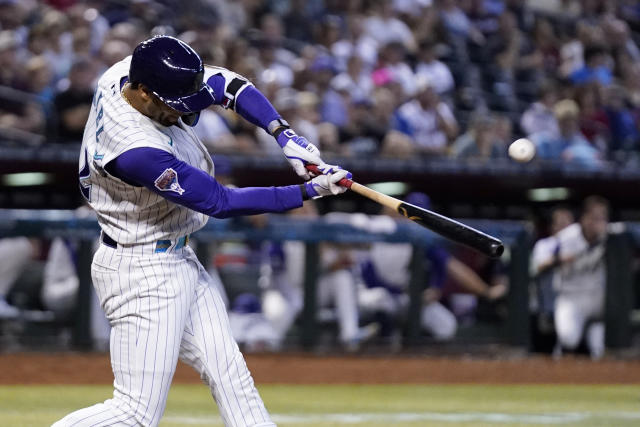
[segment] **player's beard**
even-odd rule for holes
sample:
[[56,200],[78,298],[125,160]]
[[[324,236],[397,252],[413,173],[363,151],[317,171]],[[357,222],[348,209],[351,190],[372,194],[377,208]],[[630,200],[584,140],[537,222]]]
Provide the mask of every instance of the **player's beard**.
[[174,114],[172,114],[161,112],[157,122],[161,123],[164,126],[170,126],[177,125],[180,117]]

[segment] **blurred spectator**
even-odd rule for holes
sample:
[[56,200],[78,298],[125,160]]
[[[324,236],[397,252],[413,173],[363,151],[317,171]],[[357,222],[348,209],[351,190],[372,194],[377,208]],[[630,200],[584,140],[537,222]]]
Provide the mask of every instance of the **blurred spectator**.
[[603,106],[602,97],[602,86],[596,83],[592,83],[576,87],[576,100],[580,109],[580,131],[593,145],[603,152],[607,151],[611,136],[609,119]]
[[258,78],[257,84],[265,86],[274,85],[277,87],[289,87],[293,82],[294,77],[290,64],[282,61],[277,58],[278,48],[274,41],[265,40],[260,43],[259,50],[260,54],[259,58],[262,70]]
[[324,15],[315,26],[316,34],[315,39],[318,43],[316,46],[321,54],[330,55],[333,45],[341,39],[342,22],[340,17],[333,15]]
[[499,139],[496,131],[497,122],[495,118],[485,114],[476,116],[468,132],[460,136],[454,143],[452,148],[458,151],[454,154],[456,158],[464,159],[488,160],[491,159],[503,158],[505,155],[504,147]]
[[546,250],[539,250],[534,258],[534,272],[541,273],[552,267],[555,272],[553,276],[554,289],[557,295],[554,308],[554,320],[558,343],[555,354],[560,355],[563,349],[575,351],[584,336],[592,358],[597,359],[603,356],[605,347],[603,314],[606,279],[605,264],[605,244],[609,214],[609,204],[604,198],[591,196],[584,200],[580,221],[562,229],[545,242]]
[[498,30],[495,34],[491,35],[487,41],[487,48],[492,58],[496,59],[500,62],[500,57],[508,56],[503,61],[513,65],[520,78],[523,78],[529,81],[536,81],[539,77],[543,63],[542,53],[535,50],[531,40],[524,35],[517,26],[517,20],[515,15],[508,11],[506,11],[499,16],[498,23]]
[[348,103],[348,94],[343,95],[339,92],[346,91],[346,86],[339,86],[335,87],[331,85],[332,80],[337,72],[334,60],[331,56],[321,55],[316,57],[310,68],[314,75],[315,90],[320,98],[319,110],[321,118],[321,121],[330,123],[338,127],[344,126],[349,120],[347,107]]
[[93,54],[99,51],[109,30],[109,23],[101,14],[99,10],[86,3],[75,3],[67,12],[73,29],[81,28],[85,28],[89,30],[89,52]]
[[[22,78],[21,85],[24,90],[36,96],[42,104],[48,106],[53,100],[55,93],[52,70],[49,62],[44,55],[30,57],[25,66],[24,74],[20,77]],[[50,113],[52,112],[50,108],[46,109]]]
[[105,70],[116,63],[122,60],[132,52],[132,48],[126,42],[118,40],[111,40],[102,45],[100,52],[100,56],[102,63],[103,70],[101,70],[96,74],[100,75],[104,69]]
[[500,152],[500,156],[504,156],[507,152],[508,146],[514,140],[513,135],[513,125],[512,121],[510,117],[506,115],[498,113],[495,118],[496,122],[494,126],[494,145],[498,148]]
[[485,39],[481,32],[474,26],[466,14],[464,10],[459,7],[458,3],[454,0],[442,0],[440,5],[441,17],[444,27],[451,37],[458,38],[465,40],[471,40],[478,44],[483,44]]
[[593,167],[598,165],[600,161],[600,153],[584,137],[580,131],[579,126],[579,117],[580,111],[576,101],[564,99],[558,102],[554,107],[554,114],[558,122],[559,134],[539,133],[531,135],[532,140],[536,145],[536,154],[539,158],[546,159],[562,159],[565,161],[588,167]]
[[116,40],[121,41],[130,46],[137,46],[143,39],[144,41],[146,35],[144,29],[146,27],[137,25],[135,19],[131,22],[119,22],[111,27],[105,38],[105,43],[112,40]]
[[372,74],[372,79],[375,84],[379,86],[390,84],[397,84],[401,89],[400,95],[402,99],[412,96],[416,93],[416,78],[411,68],[406,62],[406,52],[404,46],[398,42],[391,42],[381,47],[379,51],[378,59],[378,63]]
[[[378,150],[383,156],[398,157],[406,157],[413,153],[413,145],[408,135],[392,129],[401,128],[408,133],[407,127],[399,124],[397,112],[398,101],[389,88],[380,87],[374,90],[372,101],[357,101],[352,107],[353,118],[347,127],[343,129],[344,137],[357,144],[353,139],[362,138],[371,138],[369,142],[361,140],[359,149],[365,151]],[[352,145],[353,150],[356,154],[359,150]],[[371,142],[377,145],[371,148]]]
[[623,86],[626,99],[632,109],[636,110],[640,109],[640,63],[634,63],[627,68],[623,76],[623,81],[621,82]]
[[348,57],[357,56],[362,59],[365,69],[368,69],[374,66],[377,60],[378,51],[378,43],[375,38],[364,31],[365,19],[362,15],[356,14],[349,14],[346,19],[347,25],[347,36],[335,42],[331,49],[331,53],[336,57],[340,64],[346,64]]
[[341,140],[345,142],[348,148],[350,154],[377,154],[382,141],[386,134],[388,129],[385,123],[381,123],[376,120],[376,116],[371,113],[375,107],[372,102],[366,99],[352,103],[349,113],[350,118],[349,122],[341,131]]
[[287,37],[304,42],[312,42],[312,31],[314,22],[308,11],[307,4],[309,2],[302,0],[292,0],[290,3],[290,10],[283,18],[283,24]]
[[400,43],[404,48],[411,52],[415,51],[416,45],[413,35],[406,23],[396,17],[393,10],[393,0],[381,0],[371,4],[373,12],[366,20],[365,26],[367,34],[374,39],[381,45],[385,45],[394,42]]
[[[195,46],[207,63],[231,68],[252,80],[271,100],[282,87],[313,94],[319,102],[308,103],[303,114],[319,146],[340,155],[380,152],[384,156],[409,157],[424,145],[437,147],[419,151],[440,153],[460,132],[469,135],[471,112],[485,108],[491,113],[505,113],[515,125],[517,135],[560,135],[550,110],[556,99],[575,99],[580,107],[580,129],[592,146],[612,160],[636,159],[640,104],[640,55],[637,13],[627,2],[487,0],[410,0],[305,2],[297,0],[263,2],[251,1],[206,0],[176,8],[165,2],[65,2],[65,9],[34,1],[0,3],[0,100],[0,125],[4,139],[38,142],[55,131],[55,112],[50,103],[56,91],[62,91],[77,58],[100,58],[95,67],[108,67],[128,55],[132,47],[150,34],[173,34]],[[224,111],[218,116],[203,112],[200,128],[222,147],[231,135],[249,152],[263,147],[255,142],[254,127],[231,120]],[[451,119],[444,108],[436,108],[440,117],[434,139],[418,137],[418,128],[435,127],[429,114],[423,126],[405,117],[421,82],[426,79],[448,107]],[[587,145],[567,149],[564,160],[595,157]],[[617,82],[625,88],[602,92],[593,85],[608,86]],[[543,148],[541,159],[561,160],[560,153],[546,156]],[[561,84],[549,89],[544,82],[560,79]],[[380,102],[390,90],[392,99],[385,107]],[[37,97],[26,97],[11,88],[34,93]],[[31,77],[23,73],[29,60]],[[588,160],[595,167],[604,163]],[[42,84],[48,72],[50,81]]]
[[[45,12],[40,23],[34,30],[40,39],[41,46],[39,46],[37,51],[31,51],[36,55],[42,55],[45,57],[52,74],[54,83],[66,76],[70,69],[73,58],[73,38],[71,32],[70,22],[67,16],[63,13],[54,9],[50,9]],[[34,44],[30,44],[31,49]]]
[[440,43],[442,36],[442,29],[440,26],[439,12],[435,2],[432,0],[409,0],[408,3],[411,3],[410,8],[414,10],[412,13],[405,13],[401,12],[401,17],[409,26],[414,36],[414,40],[419,41],[432,38],[437,39]]
[[559,130],[557,121],[553,111],[553,107],[557,100],[557,89],[550,81],[540,86],[539,91],[538,100],[529,106],[529,108],[521,115],[520,126],[525,135],[531,135],[537,133],[558,134]]
[[0,2],[0,30],[15,31],[20,42],[24,43],[28,29],[25,24],[27,23],[27,16],[39,6],[34,2],[22,2],[15,0],[5,0]]
[[339,74],[332,79],[332,87],[342,87],[349,93],[354,102],[359,102],[369,100],[373,89],[373,83],[369,74],[364,69],[362,60],[358,55],[354,55],[348,58],[345,71]]
[[15,31],[0,31],[0,132],[3,138],[10,140],[21,140],[32,139],[44,132],[46,119],[41,103],[43,100],[17,89],[26,89],[22,83],[25,77],[24,64],[19,59],[19,43]]
[[587,26],[583,23],[578,23],[568,22],[565,26],[561,27],[560,32],[561,45],[560,50],[560,66],[558,70],[559,77],[566,78],[578,70],[584,68],[584,45],[578,33],[585,34],[587,31]]
[[416,78],[421,79],[425,79],[430,82],[434,89],[439,95],[443,95],[452,91],[455,86],[455,82],[451,73],[447,65],[437,59],[435,51],[436,47],[435,43],[430,40],[424,40],[419,44],[418,59],[415,69]]
[[633,40],[629,26],[625,21],[618,19],[611,15],[604,15],[602,19],[602,27],[609,47],[612,51],[614,58],[618,57],[620,55],[628,55],[634,63],[640,61],[640,50],[636,42]]
[[496,53],[494,65],[486,70],[489,74],[484,78],[488,80],[487,88],[491,94],[488,97],[488,104],[491,109],[507,112],[516,112],[518,107],[518,102],[516,94],[516,69],[515,69],[517,58],[514,51],[507,48]]
[[593,82],[597,82],[605,86],[612,83],[613,76],[607,60],[607,52],[603,47],[597,46],[590,46],[585,49],[584,58],[585,56],[585,65],[570,74],[569,78],[573,84],[581,84]]
[[79,58],[74,63],[71,68],[68,79],[68,88],[59,93],[55,96],[54,103],[57,113],[57,137],[53,139],[62,142],[73,142],[80,143],[83,135],[84,129],[90,111],[93,95],[94,87],[93,83],[96,76],[95,68],[88,58]]
[[18,57],[18,51],[19,45],[18,36],[14,31],[6,30],[4,31],[0,31],[0,84],[4,86],[10,86],[15,84],[18,70],[20,70],[20,66],[21,64]]
[[540,56],[542,71],[546,74],[554,77],[560,64],[560,42],[553,26],[549,20],[544,18],[538,18],[535,23],[533,30],[533,43],[536,55]]
[[288,49],[287,42],[284,36],[284,32],[282,20],[279,15],[267,13],[263,15],[260,19],[261,40],[267,45],[275,48],[274,57],[277,62],[284,64],[290,64],[294,61],[295,57],[292,51]]
[[90,29],[86,27],[78,27],[73,29],[72,34],[72,43],[73,56],[74,60],[80,57],[86,57],[92,55],[91,44],[91,36]]
[[544,14],[550,16],[554,16],[558,18],[562,18],[562,21],[568,21],[572,18],[574,18],[581,13],[581,1],[577,0],[541,0],[537,1],[528,1],[526,2],[532,11]]
[[451,140],[458,135],[458,124],[451,110],[446,103],[442,102],[432,86],[422,79],[418,84],[418,92],[415,98],[400,106],[397,112],[399,121],[405,124],[405,128],[398,127],[398,130],[405,131],[411,138],[415,152],[419,154],[437,155],[445,153]]
[[611,141],[607,148],[611,153],[615,153],[615,157],[622,157],[627,156],[638,149],[638,144],[640,136],[635,117],[633,115],[626,102],[624,89],[618,85],[611,85],[606,91],[605,102],[604,109],[610,125],[611,137]]

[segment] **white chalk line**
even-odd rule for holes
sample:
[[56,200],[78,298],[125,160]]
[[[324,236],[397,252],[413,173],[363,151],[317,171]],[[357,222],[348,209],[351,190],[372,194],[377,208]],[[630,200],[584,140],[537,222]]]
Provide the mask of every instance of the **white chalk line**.
[[[340,413],[318,414],[271,414],[272,420],[279,424],[308,424],[324,422],[330,422],[344,424],[359,424],[363,423],[386,424],[397,422],[409,422],[432,421],[455,423],[466,422],[539,424],[559,425],[584,421],[592,418],[599,419],[605,418],[609,420],[617,419],[634,420],[640,420],[640,412],[609,411],[605,412],[565,412],[538,414],[517,414],[476,412],[458,413],[432,412],[365,413]],[[162,421],[188,425],[209,425],[216,422],[220,422],[220,418],[211,416],[190,416],[166,415]]]

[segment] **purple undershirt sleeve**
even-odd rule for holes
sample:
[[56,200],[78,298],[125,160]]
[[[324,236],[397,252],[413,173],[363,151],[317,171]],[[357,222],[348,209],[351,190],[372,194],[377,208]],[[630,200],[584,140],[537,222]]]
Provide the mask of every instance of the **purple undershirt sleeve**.
[[245,119],[268,132],[268,125],[273,121],[281,118],[273,106],[261,92],[256,88],[252,86],[245,88],[238,96],[236,100],[236,112]]
[[214,100],[214,105],[220,105],[224,101],[224,97],[225,79],[221,74],[217,74],[212,76],[207,80],[207,84],[213,89],[215,102]]
[[143,186],[171,201],[207,215],[218,218],[273,212],[282,212],[302,206],[302,193],[299,185],[275,187],[261,187],[229,188],[222,185],[204,171],[193,167],[167,152],[160,149],[143,147],[131,149],[120,155],[106,166],[106,171],[132,185]]

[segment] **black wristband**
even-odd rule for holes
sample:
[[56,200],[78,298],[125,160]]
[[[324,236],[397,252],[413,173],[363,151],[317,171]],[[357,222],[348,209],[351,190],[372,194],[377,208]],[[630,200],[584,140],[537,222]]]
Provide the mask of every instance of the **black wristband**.
[[304,184],[300,184],[301,194],[302,192],[302,197],[303,201],[311,199],[310,198],[306,188],[306,184],[302,183]]
[[282,133],[285,129],[289,129],[290,127],[288,123],[283,119],[276,119],[269,123],[268,128],[269,133],[271,134],[277,139],[280,133]]

